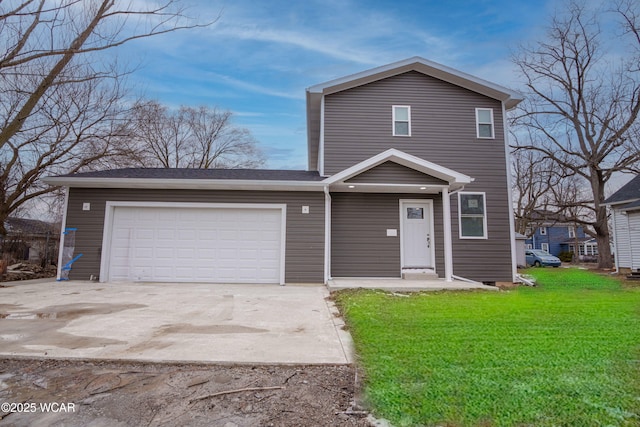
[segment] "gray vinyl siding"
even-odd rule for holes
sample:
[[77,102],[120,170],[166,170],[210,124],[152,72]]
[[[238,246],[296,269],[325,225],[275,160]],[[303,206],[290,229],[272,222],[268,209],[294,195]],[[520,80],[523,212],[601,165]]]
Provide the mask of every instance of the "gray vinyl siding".
[[[179,190],[109,189],[98,189],[70,188],[66,227],[77,228],[75,254],[83,253],[82,257],[73,264],[70,274],[70,279],[87,280],[92,275],[97,277],[100,271],[101,253],[106,201],[180,202],[223,203],[283,203],[287,205],[286,220],[285,282],[292,283],[300,282],[319,283],[324,282],[324,195],[319,192],[230,191]],[[91,204],[91,211],[82,211],[82,205],[87,202]],[[301,213],[303,205],[309,206],[310,214]]]
[[[471,176],[475,176],[494,170],[504,170],[504,137],[501,106],[501,102],[417,72],[410,72],[326,96],[325,103],[324,151],[325,155],[325,175],[332,175],[390,148],[394,148]],[[392,136],[392,105],[411,105],[411,127],[412,133],[410,137]],[[476,134],[475,108],[493,108],[495,139],[477,139]]]
[[[332,175],[390,148],[394,148],[472,177],[474,182],[466,186],[465,191],[486,192],[488,240],[459,239],[457,197],[451,195],[454,274],[480,281],[512,281],[507,174],[502,106],[499,101],[426,75],[412,71],[326,96],[324,137],[325,175]],[[411,105],[411,137],[392,137],[392,105]],[[477,139],[475,108],[493,108],[495,139]]]
[[[331,268],[333,277],[400,277],[401,271],[400,246],[400,213],[399,204],[401,199],[419,199],[428,197],[419,197],[415,194],[340,193],[332,193],[332,234]],[[436,270],[442,278],[444,272],[444,260],[442,214],[442,205],[440,196],[434,196],[434,240],[436,256]],[[398,229],[398,236],[390,237],[385,234],[387,229]]]
[[346,181],[349,183],[380,183],[403,184],[430,185],[447,185],[447,182],[406,167],[391,161],[387,161],[352,178]]

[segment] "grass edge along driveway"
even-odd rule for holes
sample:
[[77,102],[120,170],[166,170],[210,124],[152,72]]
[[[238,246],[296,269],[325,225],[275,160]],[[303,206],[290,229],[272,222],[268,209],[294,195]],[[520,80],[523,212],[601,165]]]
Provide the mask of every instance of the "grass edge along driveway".
[[578,269],[534,269],[527,272],[537,277],[539,285],[535,288],[523,287],[501,292],[454,292],[422,293],[399,296],[378,291],[343,291],[334,295],[354,339],[360,366],[364,370],[365,398],[376,416],[387,418],[396,426],[640,426],[640,288],[623,288],[618,280]]

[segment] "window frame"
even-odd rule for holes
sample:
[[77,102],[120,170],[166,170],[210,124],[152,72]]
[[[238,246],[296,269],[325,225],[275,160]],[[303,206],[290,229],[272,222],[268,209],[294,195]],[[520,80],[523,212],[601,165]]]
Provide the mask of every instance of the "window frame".
[[546,236],[547,234],[547,228],[546,226],[543,226],[539,227],[539,235],[543,235]]
[[[495,124],[494,119],[493,108],[475,108],[476,130],[476,135],[478,139],[495,139]],[[487,124],[491,125],[491,136],[480,136],[480,124],[484,125],[488,125]],[[490,115],[490,123],[480,122],[479,117],[479,111],[489,111]]]
[[[400,137],[411,137],[411,106],[407,105],[392,105],[392,135]],[[408,120],[396,120],[396,108],[407,108],[407,114]],[[396,134],[396,122],[403,123],[407,123],[407,134]]]
[[[549,243],[544,242],[542,243],[541,244],[541,250],[546,252],[549,253],[550,253],[549,250]],[[545,248],[546,246],[546,250]]]
[[567,227],[568,231],[568,237],[571,238],[575,238],[576,236],[576,227],[574,226],[569,226]]
[[[458,192],[458,214],[459,236],[460,239],[465,239],[484,240],[488,239],[487,220],[487,209],[486,192]],[[462,195],[482,195],[483,211],[483,215],[475,214],[462,214]],[[482,216],[483,220],[483,236],[467,236],[463,235],[462,218],[465,217],[479,217]]]

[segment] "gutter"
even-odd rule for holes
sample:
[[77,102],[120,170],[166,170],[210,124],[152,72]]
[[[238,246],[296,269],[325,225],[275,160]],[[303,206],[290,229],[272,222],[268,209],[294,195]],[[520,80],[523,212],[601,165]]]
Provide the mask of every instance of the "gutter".
[[42,180],[49,185],[79,188],[137,188],[160,189],[216,189],[227,190],[231,189],[242,190],[275,190],[304,191],[323,191],[324,183],[319,181],[245,180],[217,179],[169,179],[147,178],[119,178],[73,177],[56,176],[52,177],[46,177]]

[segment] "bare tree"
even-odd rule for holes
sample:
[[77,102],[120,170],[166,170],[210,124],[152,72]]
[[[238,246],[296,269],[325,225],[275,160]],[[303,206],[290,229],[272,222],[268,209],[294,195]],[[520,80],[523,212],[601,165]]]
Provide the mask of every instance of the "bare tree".
[[134,123],[133,139],[137,165],[145,167],[183,168],[256,168],[262,166],[265,160],[256,140],[252,136],[248,130],[233,125],[231,112],[203,106],[197,108],[184,106],[173,112],[154,100],[136,104],[133,110]]
[[0,2],[0,235],[5,235],[4,223],[6,218],[28,201],[54,189],[39,185],[39,179],[46,174],[75,171],[88,167],[107,156],[115,156],[119,152],[112,142],[122,139],[125,128],[123,75],[127,74],[114,63],[106,63],[99,53],[133,40],[198,26],[187,18],[175,0],[168,0],[158,5],[147,4],[136,10],[133,2],[122,2],[115,0],[10,0]]
[[530,150],[515,150],[512,154],[512,163],[513,187],[516,231],[528,237],[538,225],[539,217],[538,212],[547,210],[552,201],[550,197],[550,190],[553,186],[558,184],[559,177],[554,172],[553,163],[537,152]]
[[[565,205],[562,200],[556,200],[558,212],[571,215],[570,208],[578,202],[581,207],[593,211],[592,220],[584,222],[594,230],[599,248],[598,264],[602,268],[610,268],[612,264],[606,208],[602,204],[605,198],[605,186],[616,171],[638,171],[640,159],[640,127],[637,120],[640,109],[640,41],[639,3],[630,0],[618,2],[612,11],[587,10],[582,2],[571,1],[564,12],[558,13],[552,18],[546,39],[530,47],[522,47],[514,60],[520,71],[528,91],[518,113],[514,119],[516,148],[534,151],[553,162],[557,174],[573,180],[589,189],[590,197],[585,200],[578,198]],[[612,17],[617,18],[619,33],[614,36],[603,31],[603,20]],[[624,48],[624,54],[616,56],[614,47],[607,40],[615,40],[615,48]]]

